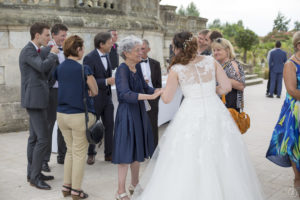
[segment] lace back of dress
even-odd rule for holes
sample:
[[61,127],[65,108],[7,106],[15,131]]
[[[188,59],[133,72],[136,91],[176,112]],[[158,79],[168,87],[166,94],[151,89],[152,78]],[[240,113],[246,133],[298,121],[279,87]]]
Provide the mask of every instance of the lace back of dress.
[[174,70],[177,72],[179,79],[179,83],[182,89],[182,91],[185,97],[195,96],[199,96],[199,95],[203,97],[211,94],[215,94],[215,75],[214,60],[212,57],[208,56],[202,57],[204,56],[198,56],[195,60],[186,65],[183,65],[179,64],[174,66]]

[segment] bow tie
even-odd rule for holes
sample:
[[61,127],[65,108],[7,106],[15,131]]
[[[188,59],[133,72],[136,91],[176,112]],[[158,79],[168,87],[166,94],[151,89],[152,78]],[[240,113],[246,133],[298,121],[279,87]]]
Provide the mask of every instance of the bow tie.
[[38,47],[37,52],[40,53],[41,49],[39,48]]
[[148,61],[148,59],[144,60],[142,60],[141,63],[144,63],[142,62],[147,63]]
[[108,57],[105,55],[101,55],[101,57],[106,57],[104,58]]
[[63,51],[63,48],[62,47],[58,47],[59,50],[62,51]]

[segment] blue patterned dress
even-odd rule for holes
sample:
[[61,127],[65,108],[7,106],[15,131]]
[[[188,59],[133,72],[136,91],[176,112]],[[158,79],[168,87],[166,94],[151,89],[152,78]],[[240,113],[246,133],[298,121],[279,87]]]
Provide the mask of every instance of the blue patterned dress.
[[[266,157],[271,161],[280,166],[285,167],[290,167],[292,160],[296,165],[298,170],[300,171],[300,160],[299,129],[299,121],[298,112],[300,100],[299,102],[287,93],[286,98],[282,107],[278,122],[276,123],[268,151],[267,152]],[[300,89],[300,65],[292,60],[291,61],[295,64],[297,68],[296,74],[297,78],[297,89]]]

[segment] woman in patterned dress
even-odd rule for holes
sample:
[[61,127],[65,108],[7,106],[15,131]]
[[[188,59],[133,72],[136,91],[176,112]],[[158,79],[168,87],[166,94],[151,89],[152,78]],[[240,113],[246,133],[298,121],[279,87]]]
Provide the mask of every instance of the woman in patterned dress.
[[228,93],[225,97],[226,97],[226,107],[229,108],[233,108],[239,112],[243,109],[243,91],[245,87],[245,77],[244,73],[243,68],[239,62],[235,59],[235,56],[233,48],[230,42],[227,40],[223,38],[217,38],[212,44],[213,53],[214,57],[222,66],[231,82],[232,86],[232,91]]
[[275,126],[269,148],[267,152],[266,157],[271,161],[280,166],[284,167],[288,167],[292,166],[295,176],[294,183],[295,187],[300,188],[300,157],[299,134],[299,119],[300,97],[300,33],[299,31],[294,34],[293,40],[293,44],[295,49],[295,53],[286,63],[284,67],[283,76],[285,84],[287,91],[286,97],[283,105],[281,111],[278,121]]

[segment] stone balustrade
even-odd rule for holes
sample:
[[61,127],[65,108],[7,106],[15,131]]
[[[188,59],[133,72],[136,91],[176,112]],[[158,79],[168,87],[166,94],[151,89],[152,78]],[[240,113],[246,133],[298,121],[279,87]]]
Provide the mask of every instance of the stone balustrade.
[[1,3],[5,5],[33,5],[48,6],[52,6],[57,4],[57,0],[0,0],[0,4]]
[[116,10],[121,7],[118,4],[118,0],[76,0],[75,4],[78,8],[78,6],[89,7],[99,8],[110,9],[114,9]]

